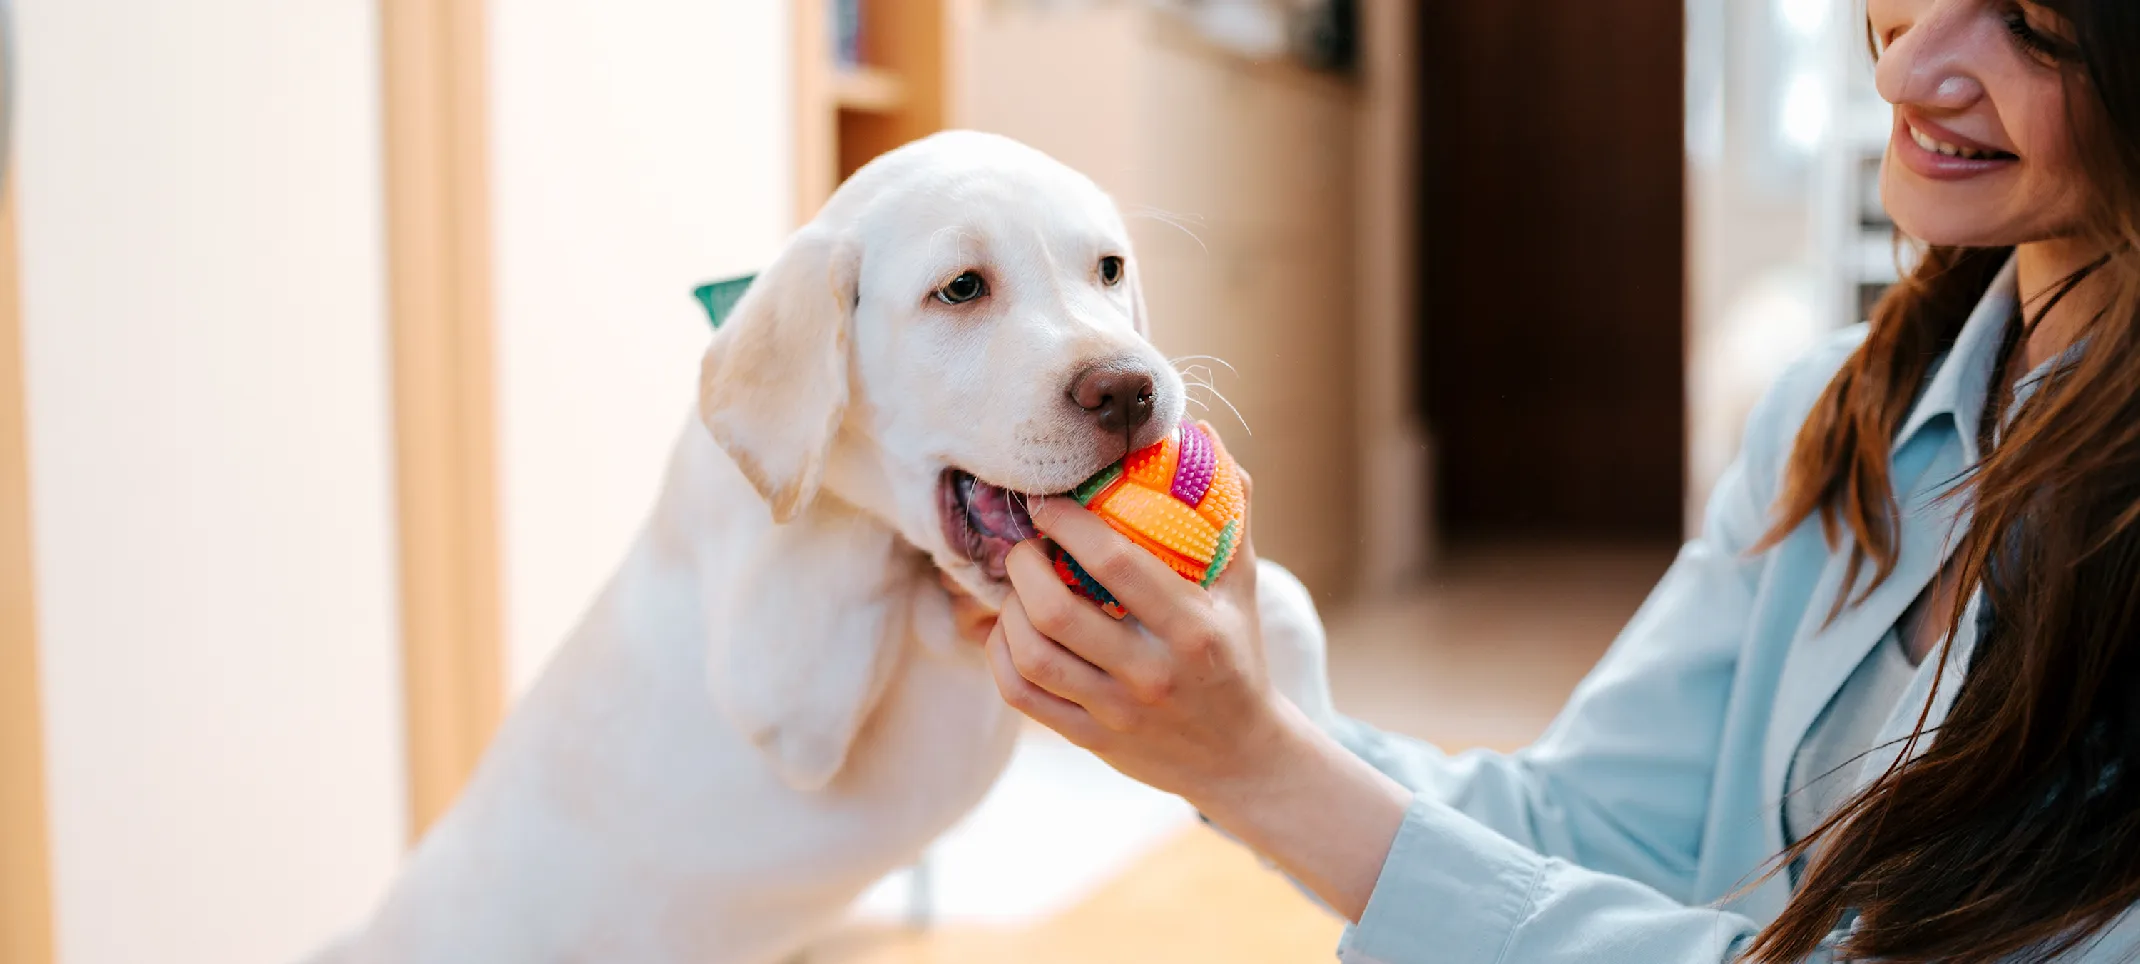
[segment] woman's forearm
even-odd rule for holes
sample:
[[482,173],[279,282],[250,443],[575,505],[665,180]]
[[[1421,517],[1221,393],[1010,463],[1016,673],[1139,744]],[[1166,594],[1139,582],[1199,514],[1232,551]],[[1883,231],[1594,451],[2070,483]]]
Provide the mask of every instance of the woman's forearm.
[[1288,723],[1270,746],[1270,764],[1251,777],[1192,797],[1189,801],[1217,825],[1268,858],[1348,920],[1359,921],[1412,799],[1409,791],[1338,744],[1289,704],[1284,705]]

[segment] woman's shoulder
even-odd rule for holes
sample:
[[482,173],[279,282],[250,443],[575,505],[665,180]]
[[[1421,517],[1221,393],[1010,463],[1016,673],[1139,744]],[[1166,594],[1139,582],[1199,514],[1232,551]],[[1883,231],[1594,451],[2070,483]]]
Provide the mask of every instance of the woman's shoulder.
[[1799,430],[1835,376],[1866,339],[1870,327],[1861,322],[1830,333],[1783,369],[1750,413],[1742,438],[1742,454],[1751,464],[1756,478],[1770,478],[1780,471]]

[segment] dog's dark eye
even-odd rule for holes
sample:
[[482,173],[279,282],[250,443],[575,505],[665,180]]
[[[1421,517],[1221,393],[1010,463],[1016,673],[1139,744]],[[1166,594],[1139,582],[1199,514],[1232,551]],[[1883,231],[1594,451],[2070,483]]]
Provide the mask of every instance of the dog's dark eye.
[[977,272],[967,271],[959,275],[934,293],[934,297],[940,302],[951,305],[963,304],[988,294],[987,282]]
[[1104,284],[1112,286],[1118,283],[1121,279],[1124,267],[1124,260],[1119,256],[1110,255],[1100,259],[1099,266],[1100,277]]

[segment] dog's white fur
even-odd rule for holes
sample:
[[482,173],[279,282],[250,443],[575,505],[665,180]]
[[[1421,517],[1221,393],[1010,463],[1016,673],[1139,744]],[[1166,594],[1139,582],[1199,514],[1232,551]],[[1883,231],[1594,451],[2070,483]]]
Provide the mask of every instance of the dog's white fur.
[[[657,508],[612,582],[506,723],[457,805],[427,834],[373,918],[321,959],[366,964],[493,962],[773,962],[796,952],[878,877],[904,864],[978,801],[1006,764],[1018,729],[974,648],[956,640],[938,568],[988,602],[1005,593],[941,534],[937,479],[948,465],[1017,491],[1062,492],[1143,440],[1105,435],[1069,398],[1068,383],[1094,363],[1148,367],[1159,384],[1154,425],[1171,425],[1182,414],[1182,383],[1146,340],[1135,265],[1120,285],[1103,284],[1095,266],[1102,255],[1129,255],[1128,236],[1111,202],[1088,180],[1035,151],[1000,137],[961,132],[936,135],[875,160],[849,181],[756,282],[705,354],[700,418],[678,443]],[[1314,716],[1329,718],[1319,622],[1300,583],[1273,566],[1258,574],[1273,677]],[[989,297],[954,308],[930,294],[969,268],[989,278]]]

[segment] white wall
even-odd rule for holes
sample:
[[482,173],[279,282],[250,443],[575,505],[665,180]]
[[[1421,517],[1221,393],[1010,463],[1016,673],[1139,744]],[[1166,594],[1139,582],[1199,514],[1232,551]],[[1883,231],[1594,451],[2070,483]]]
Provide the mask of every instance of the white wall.
[[284,961],[359,914],[391,872],[405,836],[384,324],[376,31],[372,0],[25,0],[19,4],[22,99],[17,149],[31,475],[59,958],[68,964]]
[[754,0],[500,0],[491,8],[495,261],[508,662],[516,693],[531,681],[613,570],[654,499],[669,450],[693,405],[699,355],[709,332],[690,290],[702,281],[755,270],[771,259],[793,219],[790,36],[785,4]]

